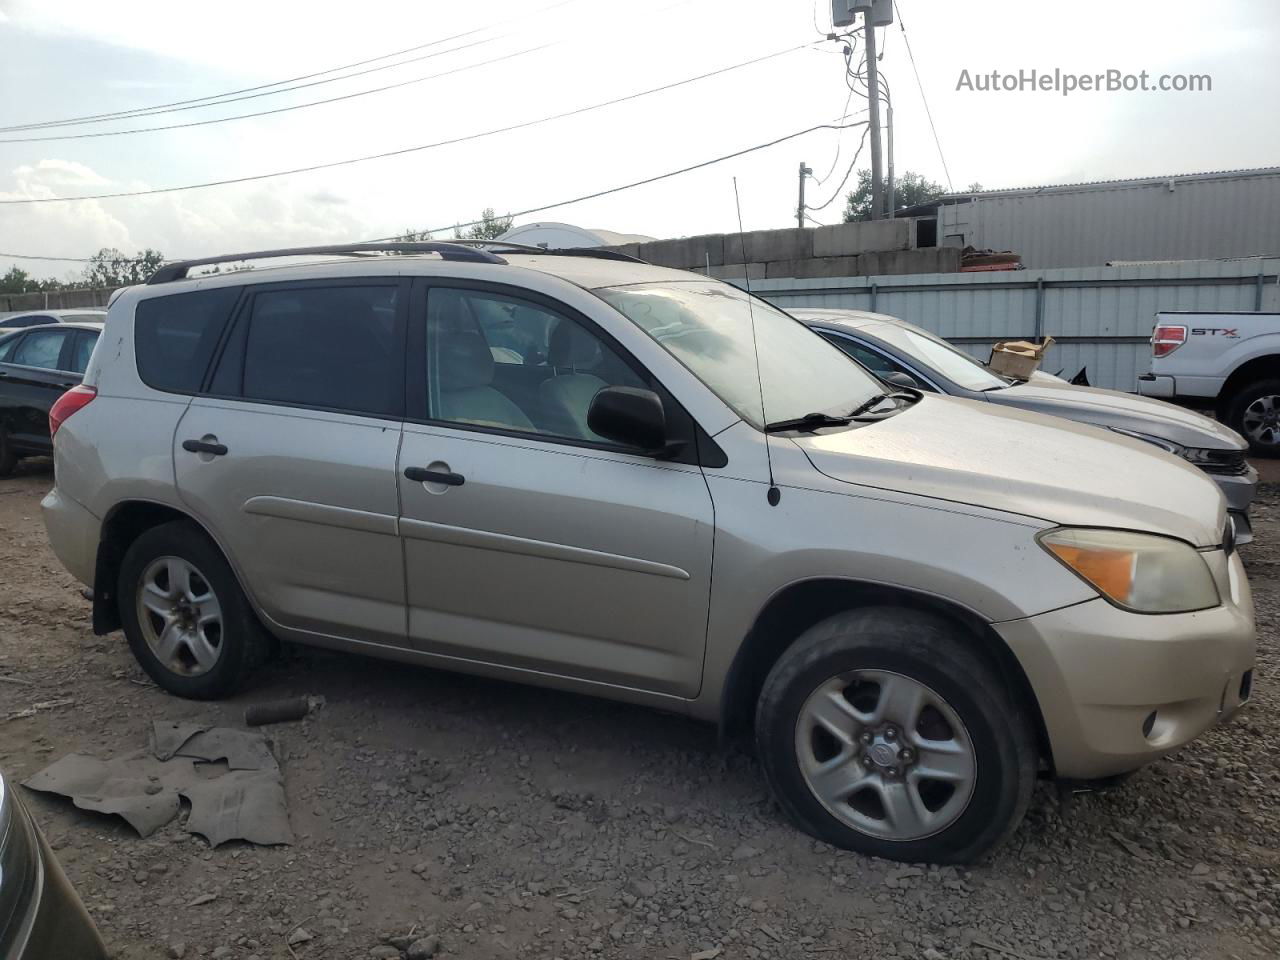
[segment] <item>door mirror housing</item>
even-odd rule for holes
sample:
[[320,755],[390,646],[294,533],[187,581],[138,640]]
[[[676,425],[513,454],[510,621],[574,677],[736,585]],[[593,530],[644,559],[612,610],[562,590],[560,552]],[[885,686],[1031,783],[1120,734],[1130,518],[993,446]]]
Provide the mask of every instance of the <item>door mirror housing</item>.
[[888,383],[895,386],[914,389],[921,389],[917,380],[909,374],[901,371],[896,371],[884,375],[883,379]]
[[587,421],[589,429],[605,439],[657,455],[667,448],[667,433],[664,408],[660,396],[651,390],[621,386],[606,386],[597,392],[589,406]]

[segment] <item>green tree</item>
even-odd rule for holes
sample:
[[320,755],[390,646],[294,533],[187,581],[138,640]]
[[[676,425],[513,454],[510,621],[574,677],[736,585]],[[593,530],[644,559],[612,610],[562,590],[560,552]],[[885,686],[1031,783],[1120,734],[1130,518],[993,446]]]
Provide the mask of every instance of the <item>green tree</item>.
[[9,271],[0,278],[0,293],[9,294],[23,293],[33,289],[37,289],[37,284],[28,272],[13,265]]
[[164,255],[159,251],[149,248],[143,250],[133,257],[129,257],[116,248],[102,248],[90,261],[83,274],[83,282],[90,287],[117,287],[142,283],[164,263]]
[[513,218],[509,216],[497,217],[493,208],[485,208],[482,212],[480,222],[472,225],[464,230],[461,226],[455,226],[453,239],[484,240],[496,239],[511,229]]
[[50,291],[62,289],[67,285],[60,281],[52,278],[38,279],[32,276],[29,272],[15,266],[0,278],[0,294],[14,294],[28,292]]
[[[945,194],[946,190],[940,185],[913,171],[908,171],[895,181],[894,209],[898,209],[930,202]],[[871,220],[871,177],[870,170],[858,170],[858,186],[848,194],[843,219],[847,222]]]

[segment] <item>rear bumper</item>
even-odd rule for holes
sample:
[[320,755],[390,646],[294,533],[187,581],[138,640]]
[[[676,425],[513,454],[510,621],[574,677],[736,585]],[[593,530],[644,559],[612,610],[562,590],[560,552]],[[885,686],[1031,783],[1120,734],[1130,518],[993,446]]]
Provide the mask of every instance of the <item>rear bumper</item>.
[[1037,697],[1050,741],[1056,775],[1084,781],[1132,771],[1195,739],[1207,728],[1231,716],[1250,697],[1256,645],[1251,595],[1238,554],[1229,559],[1230,597],[1219,607],[1190,614],[1135,615],[1098,599],[1030,618],[993,625],[1019,660]]
[[86,586],[93,586],[101,527],[101,521],[75,500],[64,494],[55,486],[42,500],[41,507],[49,541],[55,554],[69,572]]
[[1176,383],[1174,378],[1170,376],[1164,376],[1147,373],[1139,376],[1137,380],[1138,393],[1143,396],[1162,398],[1169,398],[1176,395]]

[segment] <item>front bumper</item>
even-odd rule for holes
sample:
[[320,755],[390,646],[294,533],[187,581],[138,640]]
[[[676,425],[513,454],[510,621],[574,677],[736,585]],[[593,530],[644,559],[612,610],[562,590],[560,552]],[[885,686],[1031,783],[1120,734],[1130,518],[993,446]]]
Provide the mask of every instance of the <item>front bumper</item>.
[[13,930],[0,930],[0,940],[6,941],[6,960],[44,960],[48,958],[74,958],[78,960],[107,960],[107,950],[85,908],[64,874],[53,852],[21,803],[13,796],[16,804],[17,824],[27,836],[27,841],[35,846],[37,865],[29,880],[33,886],[22,899],[23,916],[12,918]]
[[1258,472],[1251,464],[1244,473],[1236,475],[1208,474],[1224,495],[1234,527],[1237,544],[1245,544],[1253,541],[1253,534],[1248,512],[1257,490],[1258,482]]
[[994,625],[1021,664],[1037,697],[1050,743],[1055,774],[1061,778],[1091,780],[1132,771],[1188,743],[1214,724],[1231,716],[1250,696],[1257,641],[1251,595],[1239,555],[1224,557],[1220,550],[1210,559],[1224,602],[1213,609],[1186,614],[1144,615],[1123,611],[1100,598],[1033,617]]

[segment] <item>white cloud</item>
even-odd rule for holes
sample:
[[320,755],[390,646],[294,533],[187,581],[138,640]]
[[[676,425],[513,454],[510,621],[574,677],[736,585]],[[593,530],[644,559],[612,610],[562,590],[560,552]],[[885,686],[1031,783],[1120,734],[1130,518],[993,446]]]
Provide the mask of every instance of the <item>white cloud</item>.
[[[370,227],[346,209],[341,195],[325,190],[302,192],[281,184],[223,191],[154,195],[130,200],[61,202],[0,206],[0,233],[17,253],[86,256],[105,246],[132,252],[146,246],[160,249],[169,258],[293,244],[345,241],[370,236]],[[51,158],[13,170],[6,181],[0,180],[0,199],[53,197],[66,194],[65,185],[91,183],[108,190],[145,188],[147,184],[114,182],[81,164]],[[18,264],[31,272],[46,275],[61,271],[61,265],[33,261]],[[0,256],[0,273],[11,265]]]

